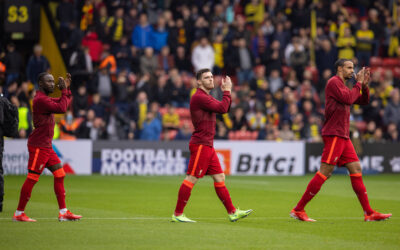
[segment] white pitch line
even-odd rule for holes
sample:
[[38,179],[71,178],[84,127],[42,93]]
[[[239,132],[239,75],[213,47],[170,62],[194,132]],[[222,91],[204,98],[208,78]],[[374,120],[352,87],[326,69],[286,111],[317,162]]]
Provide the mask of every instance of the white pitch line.
[[[105,218],[97,217],[83,217],[82,220],[164,220],[169,220],[172,218],[168,217],[103,217]],[[361,217],[326,217],[324,218],[312,217],[318,220],[358,220],[362,221],[364,219]],[[283,217],[262,217],[250,216],[246,219],[257,220],[287,220],[287,219],[291,220],[293,219],[289,217],[291,216]],[[207,217],[209,218],[202,217],[204,218],[193,218],[191,219],[200,220],[228,220],[228,218],[226,217],[213,218]],[[42,220],[57,220],[57,216],[52,218],[35,218],[33,219]],[[0,218],[0,220],[12,220],[12,218]],[[390,218],[390,220],[396,220],[400,218],[396,217],[394,218]]]

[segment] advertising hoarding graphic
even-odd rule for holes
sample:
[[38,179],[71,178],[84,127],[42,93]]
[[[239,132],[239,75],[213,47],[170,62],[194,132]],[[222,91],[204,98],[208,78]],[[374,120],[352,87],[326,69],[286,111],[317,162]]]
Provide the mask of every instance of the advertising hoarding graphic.
[[103,175],[179,175],[185,173],[186,165],[186,160],[182,155],[182,150],[178,149],[134,149],[104,148],[101,151],[101,164],[100,173]]
[[231,168],[230,170],[231,164],[231,150],[227,149],[217,149],[216,152],[218,158],[225,175],[230,175],[231,173]]
[[214,146],[217,152],[221,150],[229,150],[231,154],[229,163],[225,163],[225,167],[229,168],[232,175],[304,175],[304,142],[283,142],[279,143],[273,142],[263,142],[247,141],[237,142],[215,141]]
[[[362,153],[358,155],[362,169],[364,174],[383,173],[400,173],[400,144],[392,143],[384,144],[362,144]],[[306,143],[306,173],[313,173],[318,171],[320,167],[321,161],[321,156],[323,148],[323,143]]]
[[[66,173],[71,174],[91,174],[92,160],[91,158],[92,154],[92,142],[89,140],[81,140],[77,141],[53,141],[53,148],[57,155],[60,159]],[[27,140],[5,140],[5,150],[3,154],[3,166],[5,174],[10,175],[27,174],[27,170],[29,155],[27,148]],[[49,170],[45,169],[44,174],[50,174]]]

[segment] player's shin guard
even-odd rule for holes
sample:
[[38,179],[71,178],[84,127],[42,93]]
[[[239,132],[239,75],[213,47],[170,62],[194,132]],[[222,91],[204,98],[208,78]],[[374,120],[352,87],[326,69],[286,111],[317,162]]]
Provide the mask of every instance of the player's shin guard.
[[37,182],[39,178],[40,175],[32,173],[28,173],[27,179],[25,181],[21,189],[20,197],[18,206],[17,210],[22,211],[24,211],[27,203],[29,200],[31,196],[32,190],[34,186]]
[[214,182],[214,184],[215,190],[219,198],[224,205],[228,213],[229,214],[233,214],[235,211],[236,210],[232,203],[231,198],[229,192],[226,187],[224,182]]
[[368,198],[366,189],[363,183],[362,176],[361,172],[357,174],[350,174],[351,181],[353,189],[356,194],[363,209],[365,214],[369,215],[373,213],[374,212],[370,206]]
[[53,172],[54,178],[54,191],[56,195],[59,207],[59,209],[63,209],[66,208],[65,197],[64,179],[65,175],[63,168],[61,168]]
[[191,190],[193,189],[194,184],[191,182],[187,180],[184,180],[179,190],[177,203],[176,206],[175,212],[175,216],[178,216],[182,214],[185,207],[189,199],[191,194]]
[[326,181],[327,177],[318,171],[313,178],[309,183],[305,192],[295,208],[293,209],[296,211],[302,211],[306,205],[319,191],[324,182]]

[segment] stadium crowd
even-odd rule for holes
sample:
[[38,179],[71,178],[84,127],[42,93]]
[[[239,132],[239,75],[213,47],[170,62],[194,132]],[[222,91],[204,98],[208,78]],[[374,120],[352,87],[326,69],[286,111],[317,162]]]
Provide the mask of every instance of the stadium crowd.
[[[261,140],[305,140],[320,143],[324,108],[324,87],[328,79],[335,74],[333,67],[337,58],[353,59],[357,69],[363,66],[370,66],[373,72],[370,86],[371,100],[368,106],[352,106],[352,136],[367,142],[398,142],[400,138],[400,48],[398,43],[400,34],[400,5],[397,0],[355,1],[318,1],[314,4],[305,0],[223,0],[219,1],[151,0],[64,0],[58,6],[55,15],[58,22],[57,39],[65,64],[73,77],[72,86],[73,98],[71,109],[57,122],[55,138],[66,139],[84,138],[117,140],[121,139],[172,140],[189,139],[193,128],[190,120],[189,101],[196,88],[195,71],[204,68],[212,68],[217,87],[210,93],[219,100],[223,96],[219,86],[222,75],[230,75],[235,83],[232,93],[232,105],[229,113],[218,117],[216,139]],[[0,61],[0,80],[3,92],[19,109],[19,136],[25,139],[32,130],[31,109],[38,73],[52,69],[48,59],[42,55],[43,48],[36,44],[28,61],[23,58],[11,41],[2,50]]]

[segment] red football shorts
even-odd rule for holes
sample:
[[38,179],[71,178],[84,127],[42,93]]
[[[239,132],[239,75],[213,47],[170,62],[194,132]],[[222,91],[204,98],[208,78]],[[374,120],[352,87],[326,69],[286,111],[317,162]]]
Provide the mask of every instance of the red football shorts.
[[189,162],[189,166],[187,172],[188,175],[191,175],[197,178],[201,178],[205,175],[211,175],[223,173],[223,171],[216,153],[213,147],[208,146],[204,145],[193,144],[189,144],[189,147],[191,154]]
[[348,163],[355,162],[359,161],[358,157],[356,153],[353,145],[350,139],[346,139],[336,136],[323,136],[324,146],[322,155],[321,162],[326,163],[332,165],[343,166]]
[[29,157],[28,166],[28,170],[30,170],[40,174],[43,172],[44,168],[53,166],[57,164],[62,163],[61,162],[57,155],[52,148],[37,147],[29,146],[28,145]]

